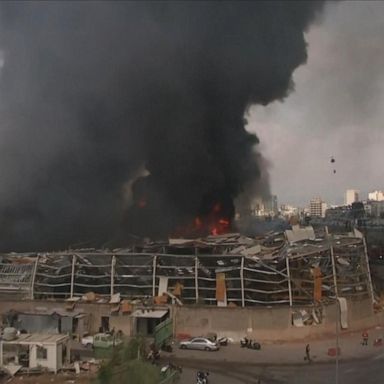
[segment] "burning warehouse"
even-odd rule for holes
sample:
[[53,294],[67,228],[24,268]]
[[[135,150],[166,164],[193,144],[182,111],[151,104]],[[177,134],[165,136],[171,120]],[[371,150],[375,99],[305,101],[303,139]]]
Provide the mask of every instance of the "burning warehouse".
[[[248,308],[283,308],[291,316],[291,308],[311,308],[311,316],[295,315],[295,323],[322,322],[322,308],[342,297],[352,308],[355,302],[367,302],[372,309],[373,294],[364,241],[358,233],[341,236],[315,234],[311,229],[266,234],[263,238],[249,238],[237,233],[234,224],[235,211],[247,210],[251,197],[270,195],[267,170],[257,146],[258,137],[247,130],[246,114],[251,104],[264,105],[285,98],[293,87],[292,72],[307,60],[305,32],[321,7],[323,2],[282,2],[108,2],[2,3],[0,7],[1,116],[3,129],[1,159],[2,186],[0,204],[0,287],[2,314],[12,309],[20,315],[55,316],[55,320],[45,319],[55,329],[77,327],[82,313],[92,314],[90,329],[127,326],[126,315],[147,319],[144,326],[151,327],[168,315],[174,316],[176,329],[187,329],[188,316],[183,318],[181,308],[223,309],[229,307],[244,311],[237,319],[239,323],[251,313]],[[127,246],[127,237],[154,239],[141,245]],[[196,329],[209,322],[202,311]],[[43,311],[33,311],[36,301],[42,302]],[[241,325],[241,333],[250,328],[248,322]],[[32,253],[8,253],[40,250]]]
[[372,298],[372,290],[363,237],[355,235],[316,237],[312,228],[303,232],[296,228],[285,233],[271,233],[260,239],[252,239],[235,233],[190,240],[184,239],[171,239],[167,242],[150,242],[144,245],[110,251],[100,250],[73,250],[62,252],[27,254],[6,254],[2,255],[0,289],[3,295],[18,293],[21,298],[42,299],[79,299],[91,292],[102,301],[109,301],[117,294],[121,299],[132,300],[151,298],[160,303],[171,302],[174,295],[182,304],[219,305],[223,306],[294,305],[324,303],[330,302],[339,296],[355,299]]
[[[49,324],[54,331],[66,327],[73,336],[115,328],[129,335],[138,333],[152,335],[162,322],[173,321],[173,334],[222,330],[236,338],[250,331],[246,325],[247,321],[268,329],[271,323],[279,322],[277,338],[285,331],[294,336],[293,328],[317,325],[317,332],[325,331],[334,320],[334,306],[339,300],[342,313],[342,327],[356,326],[362,316],[373,315],[374,297],[364,239],[359,232],[334,235],[323,232],[315,232],[312,227],[300,228],[295,227],[284,232],[272,232],[257,238],[246,237],[237,233],[230,233],[194,239],[172,238],[167,241],[147,242],[127,248],[110,250],[80,249],[61,252],[18,254],[1,254],[0,273],[1,311],[4,323],[11,315],[15,325],[30,317],[26,324],[34,324],[33,331],[38,331],[41,324]],[[228,323],[222,324],[229,315]],[[272,316],[265,321],[264,316]]]

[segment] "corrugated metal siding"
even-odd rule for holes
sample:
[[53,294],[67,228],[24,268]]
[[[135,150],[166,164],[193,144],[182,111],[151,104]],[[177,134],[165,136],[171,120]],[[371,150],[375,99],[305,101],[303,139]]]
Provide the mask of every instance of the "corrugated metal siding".
[[59,333],[59,320],[50,316],[42,315],[38,315],[18,314],[18,329],[25,329],[29,333],[37,333],[41,332],[48,333]]

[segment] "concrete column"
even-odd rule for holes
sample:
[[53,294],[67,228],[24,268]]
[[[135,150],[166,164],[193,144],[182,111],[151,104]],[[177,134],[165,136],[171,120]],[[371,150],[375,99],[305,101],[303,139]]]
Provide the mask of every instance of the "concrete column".
[[198,281],[198,266],[199,262],[198,257],[195,257],[195,302],[198,303],[199,296]]
[[114,254],[111,259],[111,272],[110,289],[110,293],[111,299],[114,294],[114,277],[115,273],[116,257]]
[[287,273],[288,283],[289,295],[289,299],[290,307],[292,307],[293,303],[292,295],[291,280],[290,272],[289,257],[287,253],[286,255],[286,263]]
[[152,285],[152,296],[155,297],[156,295],[156,277],[157,261],[157,257],[155,254],[153,257],[153,268]]
[[76,259],[76,255],[72,255],[72,261],[71,278],[70,294],[70,298],[73,298],[74,290],[74,285],[75,269]]
[[338,297],[338,291],[337,278],[336,265],[334,255],[333,245],[331,241],[330,243],[330,250],[332,265],[333,275],[335,290],[335,294],[337,300]]
[[241,260],[240,278],[241,280],[241,293],[242,307],[245,307],[245,303],[244,286],[244,257],[242,257]]
[[31,287],[31,300],[34,300],[34,293],[35,283],[36,275],[39,259],[39,255],[37,255],[33,268],[32,276]]
[[366,266],[366,270],[368,283],[368,287],[369,293],[371,297],[372,304],[376,303],[375,302],[373,287],[372,282],[371,274],[370,270],[369,261],[367,250],[366,242],[365,237],[362,238],[364,247],[364,253]]

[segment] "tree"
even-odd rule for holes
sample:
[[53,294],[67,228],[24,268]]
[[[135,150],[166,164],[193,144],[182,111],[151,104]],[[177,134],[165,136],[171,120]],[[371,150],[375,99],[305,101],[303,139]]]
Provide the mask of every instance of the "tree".
[[140,338],[135,338],[122,348],[115,349],[111,359],[103,365],[100,369],[97,380],[98,384],[119,384],[123,383],[136,384],[156,384],[160,382],[160,371],[158,367],[149,363],[144,360],[145,356],[145,341]]

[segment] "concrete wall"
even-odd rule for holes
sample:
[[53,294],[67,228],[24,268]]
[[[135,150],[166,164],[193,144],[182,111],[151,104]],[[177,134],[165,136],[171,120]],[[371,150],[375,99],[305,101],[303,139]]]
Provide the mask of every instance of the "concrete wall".
[[56,359],[57,365],[57,369],[61,369],[63,365],[63,344],[59,344],[57,348],[57,355]]
[[263,308],[259,309],[253,308],[233,308],[211,307],[186,307],[184,306],[175,308],[174,318],[176,334],[183,333],[190,334],[194,336],[204,335],[210,332],[213,332],[237,339],[247,335],[256,338],[269,338],[283,330],[288,328],[290,323],[289,310],[285,308],[267,309]]
[[[132,335],[132,320],[130,316],[121,314],[111,315],[111,306],[108,304],[80,303],[75,306],[75,311],[78,311],[90,314],[89,321],[84,320],[84,327],[88,327],[85,331],[92,333],[97,333],[101,324],[101,317],[109,317],[109,323],[111,330],[114,326],[116,331],[121,330],[126,335]],[[56,309],[65,309],[65,302],[51,301],[34,301],[30,300],[24,301],[12,301],[10,300],[6,301],[0,301],[0,314],[4,314],[12,309],[18,311],[38,311],[45,310],[50,311]]]
[[133,318],[127,315],[123,315],[119,314],[120,315],[115,315],[111,316],[109,320],[110,328],[111,330],[114,326],[115,330],[116,331],[121,330],[125,336],[132,336],[133,332]]
[[[66,303],[58,301],[36,301],[28,300],[24,301],[2,300],[0,303],[0,314],[4,314],[12,309],[18,311],[41,311],[45,310],[50,311],[56,309],[64,309]],[[111,317],[111,306],[108,304],[80,303],[76,305],[75,310],[86,313],[90,315],[88,326],[88,331],[92,333],[97,333],[101,324],[101,317],[104,316]],[[117,331],[120,328],[115,327]]]
[[37,345],[31,345],[30,348],[30,361],[29,366],[30,368],[34,368],[39,366],[44,367],[50,370],[50,371],[57,372],[58,367],[57,366],[57,346],[55,345],[49,345],[43,344],[43,347],[47,349],[47,359],[38,359],[37,356]]
[[[212,306],[184,306],[171,308],[171,313],[174,323],[174,335],[185,333],[192,336],[204,335],[209,332],[225,335],[237,340],[246,335],[252,338],[260,340],[289,340],[320,337],[326,334],[334,335],[335,329],[335,321],[337,317],[337,310],[336,305],[323,306],[323,324],[298,328],[293,326],[291,322],[291,309],[287,307],[279,307],[267,308],[263,307],[243,308],[227,308]],[[114,327],[116,331],[122,330],[124,334],[130,336],[135,333],[135,320],[127,315],[110,315],[110,304],[78,303],[75,309],[90,314],[89,329],[90,333],[97,333],[101,324],[101,316],[109,316],[110,330]],[[348,319],[349,329],[340,333],[372,327],[384,322],[384,314],[373,315],[371,301],[369,299],[362,301],[348,301]],[[30,311],[43,307],[49,310],[57,308],[64,308],[65,302],[49,301],[8,301],[2,300],[0,304],[0,314],[4,314],[11,309],[23,311]]]
[[[267,341],[290,340],[296,340],[321,337],[328,334],[333,335],[335,331],[335,321],[337,317],[337,307],[335,304],[323,307],[323,320],[321,324],[301,327],[292,326],[291,308],[287,307],[273,308],[233,308],[185,306],[181,307],[175,307],[173,312],[174,328],[175,335],[183,334],[193,336],[201,336],[211,332],[230,337],[237,341],[242,337],[247,336],[257,340]],[[348,302],[348,329],[339,332],[348,332],[371,327],[379,324],[384,315],[374,317],[370,300],[355,302]]]

